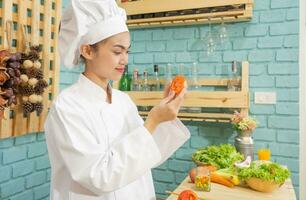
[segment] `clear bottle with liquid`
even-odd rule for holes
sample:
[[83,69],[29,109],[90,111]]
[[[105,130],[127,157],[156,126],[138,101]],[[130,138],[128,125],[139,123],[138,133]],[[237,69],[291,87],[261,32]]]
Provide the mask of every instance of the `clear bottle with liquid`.
[[168,86],[167,85],[171,84],[173,76],[172,74],[173,68],[172,64],[168,63],[166,67],[165,74],[165,83],[164,87]]
[[[145,70],[143,73],[143,75],[141,85],[141,91],[150,91],[150,87],[148,81],[148,72]],[[140,106],[139,109],[141,111],[149,111],[150,109],[150,107],[148,106]]]
[[143,73],[142,84],[141,85],[142,91],[150,91],[150,89],[148,81],[148,72],[145,70]]
[[133,76],[131,82],[131,90],[134,91],[141,91],[141,84],[139,76],[139,72],[138,69],[134,69],[133,74]]
[[159,69],[158,65],[154,65],[154,74],[152,78],[152,81],[150,86],[150,90],[153,91],[160,91],[161,88],[160,84],[159,73]]
[[[228,91],[239,91],[240,89],[239,85],[241,77],[239,76],[238,69],[238,65],[236,61],[232,61],[230,75],[229,73],[229,78],[227,86]],[[238,82],[238,86],[237,84]]]

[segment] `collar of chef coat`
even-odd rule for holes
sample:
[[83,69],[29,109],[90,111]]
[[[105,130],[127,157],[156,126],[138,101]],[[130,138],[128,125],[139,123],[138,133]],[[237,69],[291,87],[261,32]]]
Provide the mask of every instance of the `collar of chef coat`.
[[95,83],[82,74],[80,74],[79,78],[78,83],[80,86],[83,94],[88,96],[88,98],[90,98],[95,101],[100,101],[106,103],[107,103],[107,94],[111,95],[110,96],[110,99],[112,99],[112,89],[109,83],[106,91],[100,86]]

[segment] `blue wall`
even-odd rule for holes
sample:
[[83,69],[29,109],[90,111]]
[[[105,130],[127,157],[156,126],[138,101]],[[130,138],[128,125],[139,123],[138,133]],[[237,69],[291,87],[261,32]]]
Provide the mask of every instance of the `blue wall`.
[[44,199],[49,199],[50,181],[50,166],[44,134],[42,133],[37,133],[35,134],[28,134],[28,135],[15,138],[10,138],[0,141],[0,200],[21,200]]
[[[198,41],[200,36],[204,37],[208,30],[207,26],[198,26],[159,28],[131,31],[132,39],[132,46],[129,63],[130,68],[138,67],[142,72],[147,67],[151,73],[154,63],[164,66],[168,63],[183,63],[187,65],[195,61],[199,63],[201,76],[218,76],[227,74],[227,68],[232,60],[248,60],[250,64],[250,75],[251,105],[250,114],[255,116],[260,121],[260,127],[254,131],[255,148],[267,147],[271,149],[273,160],[288,166],[292,172],[292,178],[297,194],[299,189],[298,171],[299,163],[298,91],[298,0],[255,0],[255,9],[252,21],[227,25],[230,40],[226,44],[219,46],[216,52],[210,57],[204,55],[206,49],[194,44]],[[48,199],[50,170],[44,138],[44,134],[39,133],[0,141],[0,199]],[[158,168],[153,170],[156,192],[159,197],[165,197],[164,191],[174,189],[185,177],[188,171],[193,165],[190,158],[192,153],[198,148],[206,145],[233,142],[234,135],[229,125],[198,123],[186,123],[192,134],[192,138],[166,162]],[[277,105],[262,105],[254,104],[253,97],[255,91],[268,91],[277,93]],[[62,67],[60,77],[60,89],[64,88],[76,81],[82,69],[71,71]],[[220,25],[214,25],[212,30],[217,31]],[[68,0],[63,0],[63,8],[67,5]]]

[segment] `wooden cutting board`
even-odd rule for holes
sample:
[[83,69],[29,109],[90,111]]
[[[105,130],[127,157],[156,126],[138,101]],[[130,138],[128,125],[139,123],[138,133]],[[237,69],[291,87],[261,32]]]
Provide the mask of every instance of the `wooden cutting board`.
[[[178,186],[174,192],[179,193],[186,189],[191,189],[195,191],[198,195],[198,196],[207,200],[296,200],[296,195],[292,183],[291,179],[288,179],[282,186],[271,193],[264,193],[255,191],[249,188],[245,187],[236,186],[232,188],[229,188],[219,184],[212,183],[210,192],[197,191],[193,184],[189,182],[189,177],[185,177],[187,178]],[[171,195],[165,200],[177,200],[178,195]]]

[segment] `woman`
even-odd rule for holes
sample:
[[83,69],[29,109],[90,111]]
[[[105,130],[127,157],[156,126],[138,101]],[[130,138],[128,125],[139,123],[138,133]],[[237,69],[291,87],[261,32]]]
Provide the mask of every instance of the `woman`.
[[159,165],[172,155],[191,135],[186,128],[176,117],[183,100],[186,88],[176,97],[173,92],[166,92],[166,97],[150,111],[145,122],[139,116],[136,107],[126,94],[110,87],[107,81],[111,80],[118,81],[124,71],[124,67],[128,62],[128,50],[130,46],[130,35],[125,23],[126,15],[122,9],[118,8],[114,0],[72,0],[71,5],[63,14],[59,40],[60,57],[66,66],[74,66],[82,59],[85,64],[85,71],[81,74],[77,83],[64,90],[53,103],[45,124],[46,137],[51,165],[51,199],[56,200],[155,200],[155,195],[152,177],[150,169]]

